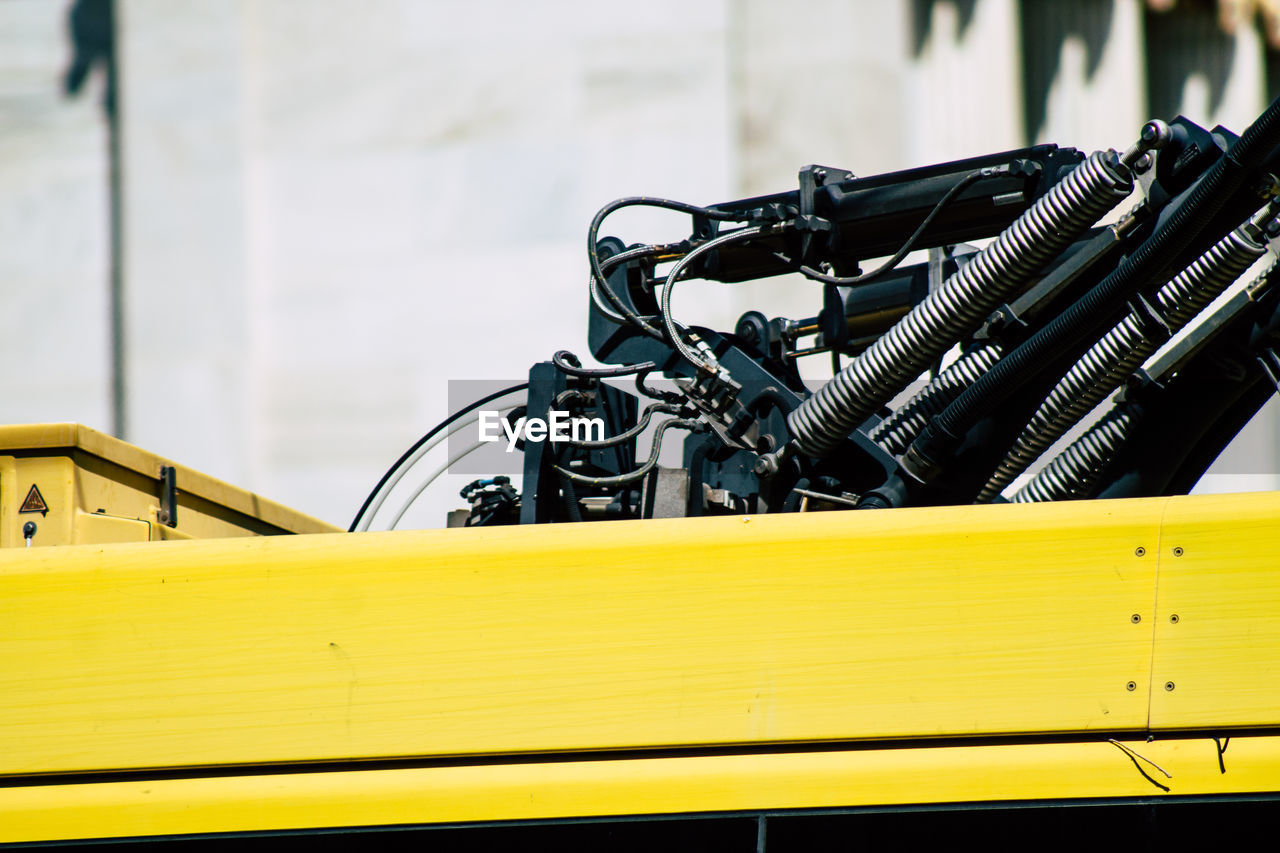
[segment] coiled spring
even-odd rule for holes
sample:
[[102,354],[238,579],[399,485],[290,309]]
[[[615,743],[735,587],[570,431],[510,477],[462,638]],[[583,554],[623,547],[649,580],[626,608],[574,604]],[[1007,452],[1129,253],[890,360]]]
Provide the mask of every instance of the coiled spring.
[[1058,455],[1011,498],[1018,503],[1073,499],[1085,496],[1101,471],[1102,467],[1124,443],[1133,416],[1125,407],[1117,407],[1097,422],[1083,435]]
[[961,337],[971,334],[996,305],[1009,294],[1025,287],[1035,272],[1077,238],[1089,226],[1128,195],[1132,187],[1114,152],[1095,152],[1056,185],[969,262],[788,416],[788,426],[803,453],[822,457],[838,447],[854,428],[901,390]]
[[933,416],[941,411],[970,385],[974,383],[1004,355],[1004,347],[997,343],[991,343],[968,351],[870,432],[870,438],[891,454],[897,455],[905,450]]
[[[1116,388],[1157,349],[1161,341],[1146,334],[1140,316],[1132,312],[1096,343],[1062,378],[1035,413],[974,501],[988,503],[1072,426]],[[1179,330],[1237,278],[1265,251],[1256,238],[1257,229],[1250,222],[1224,237],[1158,291],[1154,303],[1171,332]]]

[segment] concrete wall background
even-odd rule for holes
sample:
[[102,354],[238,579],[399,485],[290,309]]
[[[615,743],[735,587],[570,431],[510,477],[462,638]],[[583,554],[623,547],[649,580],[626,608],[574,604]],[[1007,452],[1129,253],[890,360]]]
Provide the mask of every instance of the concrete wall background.
[[0,313],[0,350],[3,354],[4,421],[15,422],[34,420],[55,414],[105,426],[110,424],[108,298],[107,166],[105,132],[100,103],[103,94],[101,77],[92,78],[83,97],[69,101],[60,95],[60,78],[70,59],[65,33],[65,8],[37,0],[18,0],[0,5],[0,279],[5,307]]
[[[1052,4],[1007,0],[631,2],[392,0],[119,0],[129,441],[345,526],[376,478],[413,439],[446,415],[450,379],[522,379],[529,365],[563,347],[585,354],[585,230],[595,209],[616,196],[646,194],[706,203],[793,187],[797,167],[816,161],[870,174],[1046,141],[1085,148],[1126,146],[1153,106],[1241,130],[1265,105],[1273,64],[1253,25],[1225,35],[1206,8],[1155,16],[1136,0],[1079,0]],[[64,3],[9,0],[0,7],[0,268],[4,280],[5,422],[71,420],[109,429],[106,152],[99,79],[75,99],[62,96],[58,79],[69,61]],[[821,295],[810,285],[778,280],[734,287],[694,283],[678,296],[680,316],[723,327],[750,307],[788,316],[813,315]],[[1224,472],[1276,471],[1275,418],[1252,427]],[[613,234],[646,241],[683,236],[684,218],[627,212],[610,221]],[[441,524],[459,485],[440,485],[414,523]],[[1218,480],[1215,487],[1278,485],[1267,478]]]

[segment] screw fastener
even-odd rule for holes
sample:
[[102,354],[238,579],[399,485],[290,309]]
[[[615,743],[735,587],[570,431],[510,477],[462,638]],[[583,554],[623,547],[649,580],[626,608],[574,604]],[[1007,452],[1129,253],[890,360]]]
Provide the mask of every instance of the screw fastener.
[[779,470],[779,453],[766,452],[758,456],[753,465],[753,473],[763,478],[772,478]]
[[1126,686],[1126,689],[1131,692],[1135,690],[1137,686],[1135,681],[1129,681]]
[[1137,624],[1141,622],[1141,615],[1136,613],[1131,616],[1131,621],[1133,624]]
[[1172,549],[1173,556],[1177,557],[1181,557],[1184,553],[1184,549],[1179,546]]
[[1166,691],[1172,691],[1176,688],[1174,682],[1170,681],[1165,683],[1165,687]]
[[1179,614],[1172,614],[1170,617],[1170,622],[1175,624],[1179,622]]
[[1140,557],[1144,556],[1146,552],[1146,548],[1140,546],[1135,549],[1135,556]]

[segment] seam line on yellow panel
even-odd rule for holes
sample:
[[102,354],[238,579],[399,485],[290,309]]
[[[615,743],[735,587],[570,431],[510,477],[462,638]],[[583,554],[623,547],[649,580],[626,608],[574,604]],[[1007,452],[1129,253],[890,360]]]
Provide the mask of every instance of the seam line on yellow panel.
[[1154,549],[1155,565],[1153,571],[1151,618],[1151,638],[1148,657],[1147,712],[1147,731],[1151,732],[1152,720],[1152,706],[1154,694],[1157,629],[1159,618],[1160,594],[1160,570],[1163,551],[1163,536],[1165,521],[1172,499],[1167,497],[1161,506],[1159,520],[1156,527]]

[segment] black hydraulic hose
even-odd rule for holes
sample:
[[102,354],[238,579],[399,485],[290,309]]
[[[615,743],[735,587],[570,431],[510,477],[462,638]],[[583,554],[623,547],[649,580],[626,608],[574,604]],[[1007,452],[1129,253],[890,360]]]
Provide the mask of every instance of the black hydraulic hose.
[[[1164,363],[1153,367],[1151,376],[1155,383],[1146,387],[1140,394],[1118,404],[1083,435],[1048,464],[1012,498],[1013,502],[1034,502],[1073,499],[1088,496],[1112,459],[1117,456],[1137,429],[1146,412],[1145,400],[1168,393],[1188,365],[1195,365],[1192,356],[1204,357],[1206,347],[1216,339],[1217,332],[1209,330],[1193,348]],[[1271,288],[1280,278],[1280,264],[1274,262],[1238,296],[1217,310],[1214,317],[1204,319],[1205,325],[1220,321],[1225,325],[1233,325],[1238,338],[1241,316],[1271,316],[1277,295]],[[1194,406],[1214,413],[1219,410],[1218,402],[1195,400]],[[1203,366],[1189,368],[1208,374],[1216,392],[1220,383],[1211,368],[1207,370]],[[1167,424],[1169,412],[1178,412],[1179,406],[1166,404],[1158,420]],[[1186,436],[1185,421],[1175,431]],[[1157,458],[1168,458],[1160,449],[1152,454]],[[1194,400],[1196,395],[1183,393],[1182,400]],[[1192,441],[1198,448],[1201,436],[1197,435]],[[1234,423],[1230,435],[1235,435],[1238,424]],[[1260,328],[1253,325],[1253,334],[1257,334]],[[1205,362],[1214,361],[1210,354]]]
[[893,456],[906,449],[931,417],[943,410],[967,387],[975,382],[1002,357],[1006,348],[996,341],[972,349],[951,365],[871,431],[869,437]]
[[682,414],[686,408],[679,404],[655,403],[646,407],[637,423],[624,431],[608,437],[597,440],[576,440],[571,438],[567,443],[572,446],[584,449],[599,449],[613,447],[629,442],[637,437],[647,429],[654,413],[659,412],[670,414]]
[[957,341],[974,332],[991,311],[1011,293],[1021,292],[1029,285],[1036,272],[1071,243],[1092,224],[1133,190],[1128,171],[1111,151],[1097,151],[1062,178],[993,241],[956,272],[791,413],[786,421],[799,450],[809,456],[824,457],[843,444],[851,431],[916,378],[924,367],[940,356]]
[[728,213],[662,198],[648,197],[626,197],[614,201],[606,205],[597,212],[589,227],[587,249],[592,283],[601,287],[614,306],[627,320],[650,336],[662,340],[662,333],[630,310],[611,290],[605,277],[597,243],[599,230],[605,219],[612,213],[622,208],[632,206],[643,206],[667,209],[720,221],[741,221],[742,217],[735,213]]
[[570,522],[580,522],[583,520],[577,493],[572,480],[567,476],[561,474],[562,495],[567,513],[568,518]]
[[607,378],[624,376],[651,371],[658,366],[654,361],[647,361],[634,364],[600,368],[583,368],[579,359],[571,352],[567,350],[561,350],[552,355],[552,362],[559,370],[567,375],[579,378]]
[[766,414],[770,408],[774,408],[784,415],[788,414],[796,408],[798,402],[783,395],[776,386],[770,385],[763,388],[751,401],[747,407],[753,414],[760,415]]
[[1200,179],[1167,221],[1113,272],[1060,315],[999,362],[928,424],[907,452],[904,463],[915,475],[929,480],[933,469],[960,444],[968,430],[1018,387],[1017,378],[1052,360],[1053,356],[1078,344],[1110,319],[1116,307],[1144,285],[1164,272],[1177,250],[1194,240],[1209,224],[1231,194],[1240,187],[1250,170],[1258,166],[1280,141],[1280,99],[1276,100]]
[[487,403],[508,395],[529,388],[529,382],[514,385],[488,395],[457,411],[431,429],[406,450],[401,456],[384,474],[362,504],[347,532],[355,532],[370,506],[384,486],[404,463],[411,458],[416,451],[440,432],[465,415]]
[[655,388],[652,388],[645,383],[645,379],[650,371],[642,371],[636,375],[635,386],[639,394],[643,397],[656,399],[666,403],[681,404],[687,402],[687,397],[682,393]]
[[1280,98],[1277,98],[1244,132],[1232,147],[1227,156],[1242,166],[1258,165],[1255,160],[1259,162],[1278,144],[1276,137],[1280,130]]
[[708,439],[697,444],[691,453],[687,468],[688,472],[688,490],[686,498],[686,517],[692,517],[703,516],[703,497],[705,477],[705,461],[712,447],[712,441]]
[[1139,309],[1131,312],[1096,343],[1072,366],[1040,405],[976,498],[975,503],[988,503],[1058,439],[1132,374],[1171,333],[1177,333],[1265,252],[1265,221],[1274,218],[1275,206],[1269,203],[1254,217],[1222,239],[1156,292],[1151,307],[1165,323],[1158,334],[1152,332]]
[[672,428],[685,429],[695,433],[703,432],[706,428],[704,423],[698,420],[674,418],[662,422],[658,425],[654,436],[650,457],[642,466],[630,472],[617,475],[600,477],[591,477],[579,474],[557,465],[553,467],[561,475],[577,483],[581,483],[591,486],[609,486],[620,485],[640,480],[651,470],[657,466],[663,438],[666,431]]

